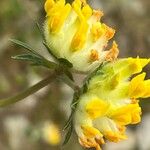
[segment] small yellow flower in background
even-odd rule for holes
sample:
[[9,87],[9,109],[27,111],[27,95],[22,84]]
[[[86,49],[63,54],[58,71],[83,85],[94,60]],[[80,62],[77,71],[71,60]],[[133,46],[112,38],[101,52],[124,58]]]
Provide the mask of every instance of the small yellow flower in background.
[[[100,68],[96,73],[89,81],[87,92],[82,95],[79,100],[78,106],[77,106],[74,118],[74,123],[75,129],[78,135],[80,144],[87,148],[95,147],[97,150],[101,150],[100,145],[105,143],[105,139],[114,142],[118,142],[127,138],[126,134],[125,136],[126,125],[139,123],[141,120],[141,107],[139,106],[139,102],[138,98],[145,98],[150,97],[150,80],[144,80],[146,73],[141,73],[144,66],[146,66],[150,61],[150,59],[132,58],[126,58],[124,59],[120,59],[110,63],[107,63]],[[134,76],[131,80],[132,74]]]
[[45,124],[43,130],[43,137],[45,141],[49,144],[53,146],[59,145],[61,141],[61,134],[59,129],[58,126],[52,123],[49,123],[49,122]]
[[86,0],[74,0],[72,5],[68,3],[66,4],[65,0],[47,0],[45,3],[46,19],[44,27],[45,31],[44,32],[46,41],[52,52],[57,58],[65,58],[73,64],[74,69],[81,71],[88,71],[96,67],[105,60],[114,60],[118,55],[119,51],[115,42],[113,42],[113,46],[110,50],[104,51],[107,46],[108,41],[114,36],[115,30],[111,28],[105,24],[100,22],[100,20],[103,14],[100,10],[93,10],[86,2]]

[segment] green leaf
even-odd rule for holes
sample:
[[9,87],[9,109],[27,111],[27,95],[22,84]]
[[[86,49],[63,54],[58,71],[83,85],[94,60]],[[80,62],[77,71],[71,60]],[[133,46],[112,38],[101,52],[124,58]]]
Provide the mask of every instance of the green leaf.
[[63,130],[65,130],[70,126],[72,121],[73,113],[71,111],[71,116],[70,114],[69,118],[65,124]]
[[11,57],[16,60],[30,61],[34,64],[41,65],[43,66],[44,65],[45,67],[44,63],[41,58],[36,56],[37,55],[29,54],[20,54],[22,55],[18,55]]
[[60,58],[58,59],[60,63],[61,64],[69,68],[72,68],[73,66],[73,64],[66,59],[64,58]]
[[37,61],[34,59],[41,59],[35,55],[31,54],[19,54],[21,55],[12,56],[13,59],[20,60],[31,61],[35,62],[33,61]]
[[22,55],[13,56],[12,58],[16,60],[28,61],[32,62],[32,65],[41,66],[43,66],[49,68],[53,68],[57,66],[55,63],[49,61],[44,58],[42,58],[36,55],[32,54],[20,54]]
[[11,39],[10,41],[16,44],[17,45],[18,45],[24,48],[30,52],[30,53],[40,56],[42,55],[40,55],[33,49],[27,44],[21,41],[15,39]]
[[78,101],[80,94],[81,93],[75,92],[73,98],[73,100],[71,104],[71,113],[68,120],[66,122],[63,130],[66,130],[70,125],[72,121],[75,110],[77,105],[79,101]]
[[73,130],[73,125],[71,124],[65,137],[65,139],[63,143],[63,145],[67,144],[72,134]]

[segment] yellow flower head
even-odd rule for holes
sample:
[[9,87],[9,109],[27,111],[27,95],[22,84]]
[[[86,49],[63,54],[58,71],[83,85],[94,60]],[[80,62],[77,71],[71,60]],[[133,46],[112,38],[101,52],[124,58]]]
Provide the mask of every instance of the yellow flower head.
[[54,145],[59,145],[61,141],[61,136],[60,131],[57,125],[56,125],[52,123],[46,122],[48,123],[45,123],[43,130],[43,137],[46,142],[51,145],[56,146]]
[[74,0],[72,4],[66,3],[65,0],[46,0],[45,4],[46,18],[44,29],[45,37],[46,41],[52,52],[56,57],[60,58],[64,58],[71,62],[76,70],[84,71],[88,71],[94,67],[96,67],[105,60],[114,60],[117,56],[119,51],[118,50],[117,45],[114,41],[112,48],[108,51],[104,51],[105,47],[106,47],[109,40],[114,36],[115,30],[111,28],[105,24],[100,22],[100,20],[103,15],[102,11],[97,10],[93,10],[86,2],[86,0]]
[[[86,92],[80,97],[78,105],[75,112],[74,121],[74,126],[79,138],[79,142],[86,148],[94,147],[98,150],[101,150],[100,145],[105,143],[104,138],[110,141],[115,142],[126,139],[127,138],[125,134],[126,125],[139,123],[141,120],[141,109],[138,102],[138,98],[145,98],[150,97],[150,80],[144,80],[146,73],[139,73],[142,71],[143,67],[147,65],[150,61],[149,59],[131,58],[125,58],[127,59],[122,59],[109,63],[103,65],[89,81],[88,88]],[[133,74],[134,78],[130,79]]]

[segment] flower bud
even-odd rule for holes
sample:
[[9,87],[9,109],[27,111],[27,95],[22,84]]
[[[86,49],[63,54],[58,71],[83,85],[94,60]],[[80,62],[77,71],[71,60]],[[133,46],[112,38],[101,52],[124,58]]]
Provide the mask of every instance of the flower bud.
[[[124,59],[120,59],[110,63],[103,65],[89,81],[86,93],[81,96],[78,103],[74,117],[74,123],[75,129],[78,135],[80,144],[87,148],[94,147],[98,150],[101,150],[100,145],[105,143],[104,138],[110,141],[114,142],[118,142],[127,138],[125,134],[126,125],[139,123],[141,120],[141,108],[139,104],[138,98],[145,98],[150,97],[150,80],[144,80],[146,73],[139,73],[142,71],[143,67],[147,65],[150,61],[150,59],[130,58],[126,58]],[[132,74],[135,76],[131,79]]]
[[107,51],[103,51],[106,47],[109,40],[114,36],[115,30],[100,21],[100,20],[103,15],[102,11],[97,10],[93,10],[86,2],[86,0],[74,0],[72,4],[66,3],[65,0],[46,0],[45,4],[46,18],[44,29],[45,38],[48,45],[54,55],[58,58],[64,58],[73,64],[74,69],[80,71],[88,71],[96,67],[105,60],[114,60],[117,56],[119,51],[118,50],[117,45],[114,41],[112,48]]

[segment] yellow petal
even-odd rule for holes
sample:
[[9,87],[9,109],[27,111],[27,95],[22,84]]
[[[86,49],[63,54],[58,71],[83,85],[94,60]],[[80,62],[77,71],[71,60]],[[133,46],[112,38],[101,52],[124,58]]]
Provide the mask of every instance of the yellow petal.
[[84,20],[85,19],[83,14],[81,10],[82,3],[81,0],[74,0],[72,4],[72,7],[77,14],[80,20]]
[[98,136],[102,137],[103,136],[98,129],[95,128],[90,126],[84,125],[81,126],[81,127],[83,131],[83,134],[88,138],[92,138]]
[[86,41],[88,28],[88,25],[86,21],[82,21],[78,29],[73,38],[71,43],[71,47],[73,51],[76,51],[82,48],[83,48],[84,45]]
[[133,58],[121,59],[120,61],[116,61],[113,67],[114,69],[115,70],[119,72],[120,72],[121,75],[121,79],[126,80],[124,79],[128,79],[131,75],[138,73],[140,73],[142,71],[143,67],[149,63],[149,59],[141,59],[137,57],[138,58]]
[[101,116],[104,116],[108,109],[109,108],[109,104],[102,100],[98,99],[94,99],[90,101],[89,101],[87,105],[86,106],[86,111],[91,118],[94,119]]
[[131,124],[136,124],[140,122],[141,122],[141,115],[140,117],[141,113],[141,109],[137,104],[135,108],[134,106],[134,109],[132,111],[132,120]]
[[129,104],[112,111],[111,114],[109,116],[119,124],[122,125],[126,125],[132,123],[130,124],[135,124],[139,122],[140,122],[141,109],[138,104]]
[[145,67],[150,61],[150,59],[143,59],[138,57],[136,58],[128,58],[128,63],[131,65],[129,66],[133,73],[134,74],[141,72],[144,66]]
[[123,140],[127,139],[126,135],[122,134],[119,133],[119,132],[105,131],[105,136],[109,141],[116,142],[120,142],[118,141]]
[[[95,150],[102,150],[98,142],[96,141],[98,140],[93,139],[79,138],[79,142],[83,147],[88,148],[95,148]],[[104,144],[103,139],[101,139],[102,144]]]
[[66,4],[62,9],[57,11],[55,14],[56,15],[54,15],[49,19],[49,23],[50,31],[53,33],[58,32],[61,28],[69,14],[71,10],[71,5],[70,4]]
[[91,30],[92,37],[94,42],[98,40],[103,34],[104,36],[105,30],[105,29],[101,24],[100,22],[97,22],[93,24]]
[[137,98],[142,97],[142,96],[145,91],[144,79],[146,75],[146,73],[141,73],[143,74],[140,74],[133,78],[130,83],[129,88],[129,96],[132,98]]
[[82,13],[87,20],[92,14],[92,10],[90,6],[89,5],[85,5],[82,9]]
[[47,14],[48,12],[51,8],[52,8],[55,3],[54,0],[46,0],[44,7],[46,12]]
[[150,79],[145,81],[144,82],[144,88],[145,86],[144,92],[142,96],[142,98],[146,98],[150,97]]

